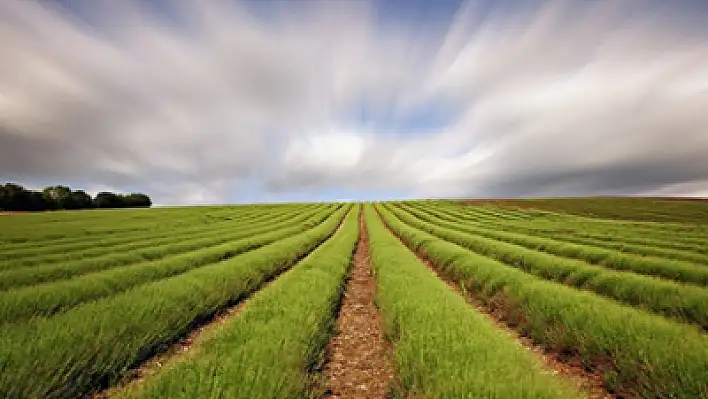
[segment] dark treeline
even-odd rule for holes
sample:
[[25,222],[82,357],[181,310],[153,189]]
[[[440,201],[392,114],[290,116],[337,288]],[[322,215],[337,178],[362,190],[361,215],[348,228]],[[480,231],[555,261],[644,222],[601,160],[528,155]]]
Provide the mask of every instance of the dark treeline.
[[115,208],[149,207],[153,204],[147,195],[141,193],[121,194],[110,192],[100,192],[93,198],[83,190],[72,191],[69,187],[61,185],[47,187],[41,191],[30,190],[20,185],[12,183],[0,185],[0,210],[9,211],[38,211],[68,209]]

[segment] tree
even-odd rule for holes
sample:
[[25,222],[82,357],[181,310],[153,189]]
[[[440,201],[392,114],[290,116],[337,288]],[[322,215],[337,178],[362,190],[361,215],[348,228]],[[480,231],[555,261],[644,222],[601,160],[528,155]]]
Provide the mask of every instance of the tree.
[[110,192],[98,192],[93,202],[95,207],[100,208],[120,208],[124,207],[124,202],[122,197],[117,194]]
[[132,193],[125,196],[124,195],[123,200],[126,207],[150,207],[152,204],[150,197],[144,194],[140,193]]
[[2,209],[10,211],[21,211],[28,210],[30,199],[29,191],[22,186],[14,183],[8,183],[3,186],[0,203],[2,203]]
[[72,192],[70,188],[66,186],[60,185],[46,187],[43,191],[42,194],[52,209],[77,209],[71,204],[72,200],[71,196]]
[[10,199],[8,190],[7,190],[5,185],[0,185],[0,210],[8,210],[9,205],[10,203]]
[[15,211],[38,211],[60,209],[83,209],[96,207],[103,208],[148,207],[152,205],[150,197],[141,193],[133,193],[125,195],[105,191],[98,193],[94,199],[83,190],[72,191],[68,186],[60,185],[50,186],[41,191],[29,190],[19,184],[8,183],[0,186],[0,210]]
[[65,209],[80,209],[93,208],[94,206],[91,196],[82,190],[72,191],[71,193]]
[[25,202],[23,210],[30,211],[42,211],[46,210],[51,209],[51,203],[47,201],[41,192],[35,191],[27,190],[25,196],[26,204]]

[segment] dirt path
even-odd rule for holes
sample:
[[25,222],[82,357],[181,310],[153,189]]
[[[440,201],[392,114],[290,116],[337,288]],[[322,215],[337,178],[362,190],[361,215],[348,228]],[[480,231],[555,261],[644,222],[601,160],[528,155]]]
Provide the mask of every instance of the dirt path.
[[[467,292],[463,292],[459,284],[443,275],[434,267],[424,254],[414,252],[418,259],[424,264],[439,278],[449,286],[449,288],[465,298],[469,304],[475,307],[478,312],[484,315],[500,330],[521,346],[539,357],[548,373],[560,376],[572,382],[591,399],[610,399],[615,397],[604,388],[602,374],[589,372],[581,365],[579,360],[575,359],[561,360],[560,354],[546,351],[543,347],[536,345],[531,338],[520,333],[505,322],[505,316],[501,310],[494,312],[481,301]],[[406,244],[384,223],[387,229],[404,245]]]
[[327,362],[324,367],[327,389],[324,398],[385,398],[389,392],[389,385],[395,374],[391,346],[384,338],[382,330],[383,321],[379,312],[373,302],[375,284],[371,274],[369,254],[369,239],[364,217],[362,212],[360,223],[361,234],[354,257],[354,263],[347,285],[337,324],[338,333],[327,346]]

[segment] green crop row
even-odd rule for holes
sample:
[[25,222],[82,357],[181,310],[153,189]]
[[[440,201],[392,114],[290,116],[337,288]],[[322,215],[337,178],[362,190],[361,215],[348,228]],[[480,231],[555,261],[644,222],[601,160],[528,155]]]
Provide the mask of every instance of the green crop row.
[[708,255],[674,248],[667,248],[657,247],[653,245],[628,243],[621,239],[611,240],[602,240],[590,237],[562,234],[544,234],[542,235],[556,240],[570,242],[585,245],[610,249],[621,252],[629,253],[647,256],[659,257],[668,259],[684,261],[708,266]]
[[[114,267],[161,259],[167,256],[183,253],[208,246],[212,246],[246,237],[253,234],[265,233],[272,230],[273,225],[269,223],[263,223],[252,227],[244,226],[246,230],[227,231],[210,234],[203,238],[187,239],[174,243],[170,243],[141,250],[137,250],[124,253],[113,253],[98,257],[81,260],[75,262],[71,261],[57,264],[51,264],[32,267],[8,270],[0,273],[0,290],[17,289],[25,286],[71,278],[93,272],[103,271]],[[290,220],[302,221],[311,216],[310,214],[304,214]],[[320,211],[320,214],[326,214],[332,211]]]
[[[623,254],[610,250],[583,245],[561,242],[552,239],[537,237],[485,228],[472,224],[462,224],[456,223],[456,216],[430,208],[426,212],[437,216],[436,223],[442,226],[454,226],[461,231],[523,246],[529,248],[568,258],[580,259],[592,264],[600,264],[606,267],[618,270],[625,270],[643,274],[667,278],[672,280],[703,285],[708,285],[708,268],[691,263],[674,260],[652,257],[646,257]],[[413,209],[409,206],[401,205],[409,209]]]
[[425,213],[412,209],[407,210],[389,208],[398,218],[408,224],[451,242],[543,278],[563,283],[578,288],[587,289],[630,305],[636,306],[708,328],[708,291],[700,287],[692,286],[633,273],[615,271],[576,260],[562,258],[528,249],[524,247],[466,233],[453,223],[445,223]]
[[[551,220],[559,217],[568,220],[576,221],[585,226],[620,226],[624,228],[644,230],[667,233],[672,232],[679,232],[692,234],[708,232],[708,227],[704,224],[695,224],[688,220],[675,221],[667,220],[660,221],[644,220],[634,220],[622,218],[615,218],[619,215],[607,215],[609,218],[599,215],[586,214],[584,215],[564,212],[558,209],[552,210],[545,208],[541,209],[525,206],[519,203],[506,203],[478,205],[465,205],[448,201],[438,203],[433,206],[446,206],[452,208],[463,209],[473,211],[480,208],[494,209],[498,214],[522,215],[541,216]],[[410,203],[419,203],[416,201],[407,201]]]
[[[284,212],[274,212],[270,214],[265,214],[261,212],[245,212],[237,216],[233,216],[208,223],[194,223],[188,227],[176,229],[168,223],[162,228],[157,230],[137,233],[131,233],[123,235],[112,235],[108,237],[87,237],[75,242],[55,244],[51,243],[21,249],[5,250],[0,253],[0,270],[10,268],[5,265],[9,262],[13,267],[59,261],[69,258],[74,260],[91,256],[95,256],[112,251],[120,245],[126,245],[126,248],[138,248],[143,245],[145,240],[169,240],[176,235],[197,234],[235,224],[254,223],[273,218],[281,219],[297,213],[292,210]],[[115,251],[122,251],[127,249],[120,248]],[[310,207],[311,211],[317,207]]]
[[160,260],[113,268],[103,272],[91,273],[70,279],[0,292],[0,323],[8,323],[39,316],[49,316],[88,301],[116,294],[138,285],[173,276],[216,262],[223,261],[251,250],[305,231],[313,226],[320,223],[329,216],[331,212],[322,212],[304,221],[298,218],[277,224],[271,224],[265,233],[262,228],[242,230],[239,235],[242,238],[219,245],[204,248],[184,254],[168,257]]
[[[259,213],[264,214],[256,207],[237,207],[227,208],[211,211],[199,208],[194,209],[178,208],[169,210],[154,209],[147,213],[138,214],[139,218],[112,218],[100,211],[94,211],[74,213],[74,221],[63,221],[57,224],[56,230],[61,231],[61,238],[51,233],[47,238],[41,235],[48,223],[38,223],[27,226],[29,236],[25,236],[29,241],[0,244],[0,248],[7,250],[16,250],[29,249],[37,245],[62,245],[72,243],[79,243],[85,240],[98,240],[116,237],[125,237],[131,234],[139,234],[170,229],[176,230],[181,228],[237,220],[245,216]],[[271,211],[278,213],[283,212],[296,212],[312,208],[312,203],[298,206],[282,206]],[[20,228],[8,235],[14,241],[22,241],[24,232]],[[12,226],[24,220],[20,218],[16,223],[5,223],[0,218],[0,226],[8,225]],[[49,218],[45,212],[33,216],[43,216]],[[96,213],[96,217],[88,217],[83,215]],[[131,210],[122,210],[128,214]],[[23,217],[26,215],[17,215]]]
[[265,246],[233,259],[196,269],[180,275],[137,287],[118,295],[88,303],[50,318],[35,319],[25,324],[6,326],[0,332],[0,397],[12,398],[80,397],[92,390],[115,382],[131,367],[153,354],[160,346],[171,342],[188,331],[195,322],[242,298],[260,287],[262,283],[289,268],[331,236],[338,227],[349,208],[345,207],[336,212],[320,225],[304,233]]
[[512,324],[549,349],[564,353],[576,354],[587,367],[596,368],[603,372],[605,385],[611,390],[630,397],[689,398],[708,397],[708,386],[704,383],[708,367],[708,346],[705,336],[690,326],[678,324],[658,316],[648,314],[587,292],[577,290],[541,279],[468,250],[405,224],[384,208],[378,208],[388,226],[413,250],[423,253],[442,273],[458,282],[481,299],[502,308]]
[[243,212],[274,210],[284,207],[298,207],[291,205],[275,205],[268,207],[261,205],[250,205],[248,206],[216,207],[147,209],[93,210],[30,213],[0,218],[0,241],[5,245],[31,245],[35,244],[53,242],[59,239],[83,237],[87,238],[132,232],[137,233],[145,231],[162,229],[166,224],[179,228],[192,225],[195,220],[201,220],[220,215],[231,215]]
[[686,228],[667,229],[665,223],[659,223],[655,222],[639,224],[629,223],[625,221],[597,219],[588,221],[588,220],[578,219],[572,221],[572,225],[564,224],[557,221],[537,221],[537,224],[542,227],[553,228],[560,226],[565,228],[578,229],[602,233],[608,233],[613,235],[639,237],[643,238],[648,237],[676,243],[705,244],[703,238],[708,232],[703,228],[696,229]]
[[683,254],[686,254],[686,260],[692,261],[688,256],[699,256],[698,260],[708,259],[708,246],[704,243],[681,242],[675,238],[671,239],[665,238],[652,238],[645,236],[629,234],[620,230],[609,231],[603,230],[594,230],[578,228],[573,225],[561,224],[544,228],[540,228],[532,223],[527,224],[516,224],[504,226],[505,229],[516,229],[533,234],[548,235],[556,238],[565,239],[566,237],[574,239],[585,239],[595,241],[600,247],[610,243],[634,245],[659,249],[663,251],[679,251]]
[[[29,215],[13,215],[12,217],[0,219],[0,226],[10,229],[10,233],[0,235],[0,240],[6,245],[29,245],[55,241],[59,239],[84,237],[89,238],[98,236],[152,230],[162,228],[165,224],[166,218],[172,219],[168,222],[177,228],[190,223],[181,218],[189,218],[190,214],[183,211],[175,212],[168,216],[152,210],[137,209],[130,209],[117,212],[108,212],[104,210],[74,211],[61,211],[60,213],[71,214],[77,218],[73,221],[67,220],[51,224],[47,219],[47,213],[41,213]],[[143,217],[137,220],[130,220],[124,216],[140,211]],[[88,213],[101,217],[87,218]],[[27,223],[32,219],[37,219],[32,223]]]
[[208,397],[249,398],[289,398],[313,396],[311,370],[322,361],[323,349],[332,334],[337,310],[344,288],[344,281],[357,240],[359,207],[347,217],[341,229],[333,237],[266,288],[253,296],[237,316],[197,349],[196,355],[143,383],[139,390],[130,392],[126,396],[142,398],[203,398]]
[[[448,211],[455,214],[457,220],[484,223],[494,222],[496,229],[508,231],[522,231],[527,234],[546,236],[559,240],[615,249],[619,251],[677,259],[697,263],[708,263],[708,258],[704,240],[703,245],[677,242],[666,239],[652,239],[644,237],[626,236],[627,232],[615,229],[612,235],[608,235],[607,229],[592,234],[590,229],[578,228],[575,222],[570,223],[566,220],[548,224],[539,224],[538,220],[503,223],[463,211],[464,208],[435,207],[435,209]],[[431,209],[423,207],[422,209]]]
[[[610,234],[614,237],[622,237],[629,236],[645,238],[652,237],[665,243],[671,243],[695,245],[705,245],[705,236],[708,232],[702,227],[692,227],[684,225],[675,225],[675,229],[666,229],[667,226],[674,226],[667,223],[646,222],[637,224],[628,221],[603,219],[590,219],[573,215],[566,215],[564,218],[549,217],[528,221],[494,220],[496,225],[512,228],[520,227],[526,230],[530,229],[548,232],[560,230],[565,231],[591,231],[604,234]],[[476,210],[480,207],[466,206],[455,206],[447,204],[443,204],[429,208],[452,212],[466,219],[485,220],[489,221],[489,218],[485,218]],[[505,208],[498,208],[498,213],[502,213],[512,211]],[[415,202],[408,203],[417,206]],[[536,211],[527,210],[531,213]]]
[[284,213],[286,214],[269,216],[260,215],[250,218],[246,218],[228,223],[222,223],[218,225],[202,226],[174,230],[170,229],[165,231],[161,234],[153,232],[142,234],[132,234],[132,239],[124,238],[120,239],[86,243],[82,245],[91,245],[79,250],[74,250],[65,248],[57,253],[53,251],[35,256],[0,261],[0,270],[7,270],[39,265],[46,266],[50,264],[68,261],[78,261],[89,258],[93,258],[109,254],[134,252],[146,249],[148,254],[157,250],[157,247],[177,243],[187,238],[198,237],[202,239],[219,235],[246,226],[264,225],[290,219],[298,214],[294,213]]
[[412,397],[439,398],[561,398],[580,397],[580,394],[554,376],[543,372],[539,359],[501,332],[485,317],[468,304],[464,298],[451,290],[430,271],[384,227],[371,206],[367,205],[366,216],[370,238],[372,264],[378,285],[377,300],[384,317],[387,333],[394,344],[397,370],[408,395]]

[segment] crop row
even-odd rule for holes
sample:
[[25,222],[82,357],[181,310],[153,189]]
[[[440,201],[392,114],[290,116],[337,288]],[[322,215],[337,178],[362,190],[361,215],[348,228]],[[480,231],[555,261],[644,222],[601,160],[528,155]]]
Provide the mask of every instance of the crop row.
[[690,251],[686,251],[676,248],[668,248],[660,246],[623,242],[626,241],[621,239],[615,240],[603,240],[591,237],[585,237],[574,235],[552,233],[550,234],[543,234],[543,236],[557,240],[586,245],[611,249],[616,251],[641,255],[646,256],[652,256],[689,262],[706,265],[708,265],[708,255]]
[[271,225],[265,233],[262,228],[242,230],[237,237],[222,244],[199,249],[195,251],[154,261],[113,268],[103,272],[91,273],[70,279],[0,292],[0,323],[13,322],[39,316],[48,316],[88,301],[112,295],[149,282],[173,276],[213,263],[223,261],[243,253],[305,231],[312,226],[320,223],[329,216],[331,212],[321,212],[305,220],[301,217],[291,218],[290,221]]
[[[132,239],[125,237],[96,242],[89,242],[81,245],[90,245],[90,246],[77,249],[73,248],[61,248],[57,251],[53,250],[34,256],[18,257],[0,262],[0,270],[16,269],[28,266],[39,265],[45,266],[49,264],[70,260],[75,261],[109,254],[133,252],[147,248],[149,254],[154,247],[173,244],[182,240],[187,237],[196,237],[205,238],[209,236],[216,236],[243,226],[267,225],[270,221],[274,223],[292,218],[295,212],[287,212],[281,215],[274,215],[270,217],[259,215],[216,225],[200,226],[175,230],[171,228],[161,232],[149,232],[142,234],[132,234]],[[312,211],[316,211],[313,206]]]
[[[122,266],[161,259],[167,256],[183,253],[240,239],[251,235],[270,232],[274,226],[269,223],[265,222],[251,227],[245,225],[243,229],[230,229],[212,234],[208,234],[204,237],[192,239],[185,237],[181,241],[123,253],[112,253],[102,256],[80,260],[76,262],[70,261],[57,264],[50,264],[33,267],[8,270],[0,273],[0,290],[4,290],[59,280],[105,270],[118,266]],[[308,218],[312,214],[304,214],[280,223],[290,225],[293,221],[300,222]],[[323,215],[329,213],[329,209],[318,213]]]
[[430,271],[384,227],[371,206],[367,204],[366,217],[370,235],[371,259],[378,286],[377,301],[384,316],[387,332],[395,347],[396,367],[405,390],[413,397],[441,398],[484,397],[562,398],[581,397],[578,393],[559,379],[543,371],[539,360],[500,331],[485,317],[468,304],[464,298],[451,290]]
[[[496,230],[489,228],[484,228],[474,224],[461,224],[456,222],[456,215],[429,208],[426,213],[436,216],[436,222],[443,226],[454,226],[458,229],[469,233],[519,245],[555,255],[582,260],[592,264],[600,264],[606,267],[618,270],[625,270],[643,274],[662,277],[678,281],[692,283],[700,285],[708,285],[708,268],[692,263],[654,257],[646,257],[620,253],[616,251],[583,245],[561,242],[552,239]],[[401,205],[407,209],[413,209],[411,206]]]
[[[565,221],[552,224],[540,228],[538,220],[528,221],[519,221],[512,223],[499,223],[497,219],[484,217],[464,212],[458,209],[448,209],[435,207],[436,210],[443,210],[450,214],[454,214],[457,220],[480,224],[494,223],[495,229],[504,231],[521,232],[527,235],[533,235],[568,242],[611,249],[617,251],[649,256],[654,256],[708,265],[708,257],[705,253],[708,249],[703,245],[684,244],[658,239],[637,238],[615,235],[608,235],[606,231],[601,235],[584,230],[577,230],[572,222]],[[420,209],[430,209],[424,207]]]
[[[705,227],[682,224],[678,224],[647,222],[634,223],[624,220],[594,219],[573,215],[551,214],[544,217],[531,219],[528,224],[521,221],[503,220],[498,218],[493,221],[498,225],[513,228],[518,226],[527,229],[531,229],[541,232],[558,231],[573,231],[580,230],[586,232],[592,232],[604,234],[610,234],[614,237],[653,238],[668,244],[704,246],[706,242],[704,238],[708,232]],[[431,206],[436,209],[452,211],[470,219],[490,220],[480,212],[480,207],[468,206],[457,206],[444,203]],[[495,212],[499,215],[513,211],[505,208],[498,208]],[[535,213],[532,209],[524,212]]]
[[613,235],[609,235],[606,230],[592,233],[589,229],[577,229],[576,224],[565,221],[549,224],[540,224],[538,220],[528,221],[519,221],[512,223],[500,223],[494,218],[482,216],[477,213],[470,213],[460,209],[436,207],[436,209],[450,211],[460,218],[471,222],[484,223],[494,222],[497,229],[508,231],[522,231],[527,234],[538,235],[564,241],[614,249],[618,251],[683,260],[690,262],[708,264],[708,249],[705,245],[705,239],[702,244],[681,243],[664,239],[652,239],[644,237],[626,236],[627,232],[615,229]]
[[708,328],[708,290],[698,287],[626,272],[614,271],[580,261],[558,257],[519,246],[467,233],[464,224],[460,225],[440,220],[417,210],[390,209],[395,216],[412,226],[476,252],[545,279],[551,280],[575,287],[589,290],[630,305],[636,306]]
[[144,398],[189,398],[212,397],[245,398],[283,398],[306,397],[313,393],[313,379],[310,372],[321,363],[324,347],[332,334],[337,310],[344,288],[344,280],[349,268],[359,231],[357,222],[360,211],[359,206],[347,216],[342,228],[329,240],[267,287],[254,295],[245,305],[236,317],[229,321],[214,335],[196,349],[196,353],[125,396]]
[[[606,219],[599,216],[587,216],[563,213],[558,211],[540,210],[524,208],[513,208],[502,206],[498,207],[486,206],[475,206],[461,205],[448,202],[437,202],[431,205],[435,207],[443,207],[460,209],[477,214],[484,208],[484,212],[492,212],[498,215],[528,215],[537,216],[533,219],[543,222],[564,221],[570,221],[584,228],[619,228],[649,234],[655,234],[669,236],[673,233],[680,233],[685,237],[689,236],[695,238],[705,235],[708,231],[708,227],[700,224],[670,222],[666,221],[660,223],[653,221],[644,221],[613,219]],[[503,222],[514,222],[506,221],[498,219]],[[423,204],[422,201],[414,201]]]
[[130,209],[110,210],[66,211],[51,213],[24,214],[0,219],[0,244],[5,250],[9,246],[28,246],[68,239],[72,240],[126,233],[138,233],[146,231],[162,229],[167,223],[175,228],[187,227],[200,220],[208,220],[215,216],[254,211],[264,211],[299,207],[303,205],[284,204],[275,206],[254,205],[233,207],[198,208],[154,209]]
[[[612,390],[628,396],[688,398],[708,397],[708,387],[705,383],[705,372],[708,368],[708,347],[704,336],[694,328],[624,306],[596,295],[544,280],[476,253],[406,224],[384,207],[378,208],[388,226],[412,249],[424,254],[441,273],[457,281],[480,299],[502,308],[511,322],[547,348],[562,353],[575,353],[587,367],[602,370],[605,384]],[[427,222],[422,222],[428,231],[440,229]]]
[[50,318],[34,319],[27,323],[5,326],[0,332],[0,396],[8,398],[31,397],[78,397],[100,386],[115,382],[128,368],[146,358],[160,346],[170,342],[186,332],[197,321],[238,300],[257,289],[264,281],[289,268],[332,235],[350,207],[345,207],[335,212],[321,224],[304,233],[281,240],[228,260],[206,266],[169,278],[137,287],[117,295],[91,302]]
[[[176,229],[169,222],[162,228],[151,231],[95,237],[86,237],[79,241],[59,244],[47,243],[25,248],[3,250],[0,256],[0,270],[9,268],[5,264],[12,263],[13,267],[59,261],[70,257],[74,259],[99,255],[116,248],[120,251],[129,250],[133,248],[139,248],[148,240],[169,240],[177,235],[198,234],[219,229],[231,227],[235,224],[254,223],[270,219],[281,219],[295,213],[290,209],[276,213],[266,214],[256,211],[243,213],[219,219],[210,223],[194,223],[187,227]],[[309,208],[315,211],[315,206]],[[117,247],[124,244],[126,247]],[[304,207],[301,211],[307,211]]]
[[500,224],[499,226],[505,229],[514,229],[531,234],[549,236],[560,239],[581,239],[591,240],[600,246],[617,243],[633,246],[647,247],[669,252],[678,251],[685,255],[687,260],[692,261],[691,256],[698,256],[700,260],[704,260],[708,253],[708,246],[704,240],[695,242],[686,241],[677,234],[666,237],[652,237],[648,235],[639,233],[634,234],[629,231],[620,229],[583,228],[570,224],[557,223],[543,227],[534,222],[530,223]]

